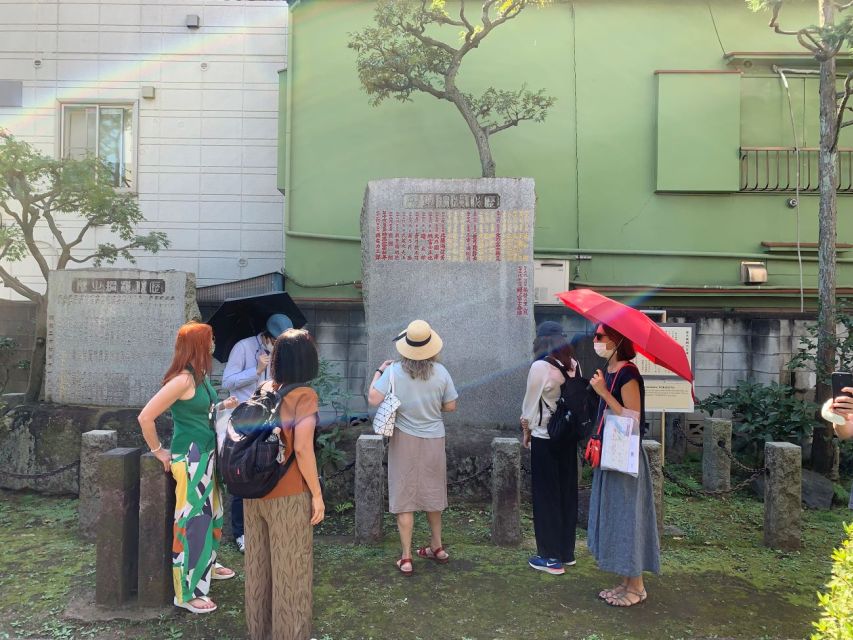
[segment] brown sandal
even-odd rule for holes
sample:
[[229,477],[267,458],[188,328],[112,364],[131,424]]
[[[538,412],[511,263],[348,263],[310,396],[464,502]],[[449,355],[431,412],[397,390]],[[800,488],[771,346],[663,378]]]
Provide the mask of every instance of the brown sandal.
[[[632,591],[626,588],[622,594],[617,594],[605,599],[606,604],[613,607],[626,608],[643,604],[647,599],[647,593],[645,589],[641,592]],[[638,600],[634,602],[631,601],[630,596],[637,596]]]
[[605,600],[611,598],[617,597],[626,591],[626,585],[621,584],[617,586],[609,589],[605,589],[598,593],[598,599]]
[[[397,568],[403,575],[408,577],[413,574],[413,567],[412,558],[400,558],[396,563]],[[408,563],[411,568],[407,571],[403,569],[403,566]]]
[[[417,549],[417,554],[419,557],[432,560],[440,564],[445,564],[449,562],[449,555],[443,546],[433,550],[430,546],[425,546]],[[441,558],[437,555],[442,552],[445,552],[445,557]]]

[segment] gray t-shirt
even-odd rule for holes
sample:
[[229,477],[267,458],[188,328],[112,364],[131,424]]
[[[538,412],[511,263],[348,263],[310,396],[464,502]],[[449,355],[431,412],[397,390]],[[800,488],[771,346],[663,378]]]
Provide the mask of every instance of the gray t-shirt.
[[384,395],[388,393],[390,385],[390,374],[393,366],[394,382],[394,391],[401,403],[397,412],[396,427],[407,434],[423,438],[440,438],[446,435],[441,410],[442,405],[457,399],[458,395],[450,375],[444,366],[438,362],[433,365],[433,372],[429,380],[413,379],[402,369],[400,362],[395,362],[387,368],[378,380],[373,384],[374,388]]

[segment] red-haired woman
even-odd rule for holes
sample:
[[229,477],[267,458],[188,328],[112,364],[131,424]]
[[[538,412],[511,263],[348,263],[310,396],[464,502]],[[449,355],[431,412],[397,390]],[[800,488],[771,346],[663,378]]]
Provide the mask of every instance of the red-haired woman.
[[[215,562],[220,541],[223,512],[219,488],[214,474],[216,435],[210,419],[218,396],[207,378],[211,368],[214,346],[212,330],[209,325],[191,322],[179,328],[172,362],[162,381],[162,387],[148,402],[138,417],[144,438],[155,457],[163,463],[166,472],[171,472],[176,482],[176,502],[172,558],[175,605],[195,613],[209,613],[216,609],[215,603],[207,596],[211,580],[233,578],[235,573]],[[174,427],[170,450],[163,448],[156,431],[155,419],[171,408]],[[238,402],[235,397],[220,403],[226,408],[234,408]]]

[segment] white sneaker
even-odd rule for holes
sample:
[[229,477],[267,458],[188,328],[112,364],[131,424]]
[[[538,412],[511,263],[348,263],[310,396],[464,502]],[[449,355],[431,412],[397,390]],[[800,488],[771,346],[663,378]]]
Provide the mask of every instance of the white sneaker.
[[245,546],[244,535],[240,535],[235,541],[239,550],[241,553],[245,553]]

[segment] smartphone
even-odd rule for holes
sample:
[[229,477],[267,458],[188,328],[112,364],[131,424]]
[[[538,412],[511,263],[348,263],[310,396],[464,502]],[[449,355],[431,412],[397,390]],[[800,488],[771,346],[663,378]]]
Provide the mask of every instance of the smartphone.
[[842,388],[847,387],[853,388],[853,373],[847,372],[833,372],[831,375],[832,393],[832,397],[836,398],[840,396],[844,396],[853,397],[853,394],[842,392]]

